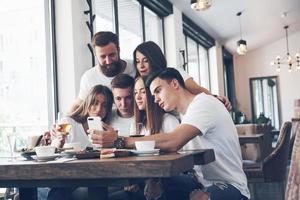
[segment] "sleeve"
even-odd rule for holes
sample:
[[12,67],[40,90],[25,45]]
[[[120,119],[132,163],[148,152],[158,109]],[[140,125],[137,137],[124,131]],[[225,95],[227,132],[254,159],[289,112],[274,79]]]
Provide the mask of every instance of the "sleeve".
[[187,80],[190,78],[193,78],[185,71],[183,71],[185,70],[181,68],[177,68],[177,69],[183,78],[185,82]]
[[89,87],[87,78],[86,73],[82,75],[80,83],[80,88],[78,96],[79,99],[84,100],[88,94],[89,90]]
[[172,131],[178,126],[179,126],[179,122],[177,118],[174,116],[168,113],[167,113],[163,116],[163,120],[161,132],[164,133],[168,133]]
[[187,124],[196,127],[204,135],[210,130],[215,127],[214,126],[217,116],[216,118],[214,109],[215,111],[214,101],[210,101],[207,97],[203,99],[204,98],[198,98],[197,99],[198,96],[194,97],[197,98],[194,102],[189,106],[187,111],[185,115],[183,116],[181,124]]

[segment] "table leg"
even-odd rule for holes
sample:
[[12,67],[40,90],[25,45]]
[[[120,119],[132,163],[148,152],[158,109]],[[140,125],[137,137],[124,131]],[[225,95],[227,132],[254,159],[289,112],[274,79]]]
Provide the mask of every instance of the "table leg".
[[91,200],[104,200],[108,199],[108,191],[107,187],[88,187],[88,199]]
[[22,200],[37,200],[37,189],[35,188],[19,188],[19,199]]

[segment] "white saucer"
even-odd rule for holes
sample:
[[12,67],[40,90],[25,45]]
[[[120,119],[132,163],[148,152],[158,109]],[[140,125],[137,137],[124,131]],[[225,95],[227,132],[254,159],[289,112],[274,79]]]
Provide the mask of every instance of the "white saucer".
[[53,160],[59,156],[61,155],[59,154],[53,154],[55,155],[47,156],[36,156],[36,160],[39,161],[46,161]]
[[131,150],[132,152],[138,155],[155,155],[159,154],[160,149],[154,149],[152,150]]

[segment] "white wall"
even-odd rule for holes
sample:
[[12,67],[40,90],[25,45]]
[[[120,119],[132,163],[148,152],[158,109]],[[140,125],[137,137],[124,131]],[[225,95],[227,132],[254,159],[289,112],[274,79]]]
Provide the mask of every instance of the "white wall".
[[83,13],[87,6],[86,1],[78,0],[55,0],[56,22],[57,51],[58,79],[58,86],[59,108],[60,112],[66,113],[70,109],[72,104],[76,98],[79,90],[80,78],[84,71],[90,67],[91,67],[91,55],[86,45],[90,40],[90,35],[85,22],[88,18]]
[[[294,114],[293,108],[294,104],[294,100],[300,98],[300,70],[289,73],[286,66],[282,66],[282,69],[280,73],[277,72],[275,66],[270,66],[270,62],[278,55],[282,56],[286,54],[286,46],[285,37],[280,40],[246,54],[246,56],[234,56],[235,76],[235,82],[237,99],[239,104],[239,110],[245,112],[247,116],[251,118],[251,104],[250,95],[249,78],[255,77],[272,76],[279,76],[279,89],[281,113],[282,113],[281,117],[282,121],[291,120]],[[289,35],[289,39],[290,53],[294,56],[296,52],[300,52],[300,32],[299,32]]]

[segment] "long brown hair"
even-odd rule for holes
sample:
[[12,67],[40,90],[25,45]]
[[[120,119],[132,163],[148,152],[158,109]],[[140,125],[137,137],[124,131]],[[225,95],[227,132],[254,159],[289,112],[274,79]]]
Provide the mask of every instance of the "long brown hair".
[[88,113],[88,112],[92,105],[94,105],[96,102],[96,96],[99,94],[101,94],[105,96],[106,98],[106,106],[105,104],[106,116],[101,120],[106,123],[109,122],[109,121],[111,117],[113,100],[113,95],[109,88],[105,86],[101,85],[95,85],[90,91],[88,95],[80,105],[75,111],[69,114],[69,116],[77,122],[82,124],[86,122],[87,121]]
[[138,80],[142,80],[144,84],[146,93],[146,109],[144,110],[139,110],[135,100],[134,103],[134,112],[136,125],[138,123],[143,123],[145,127],[148,127],[151,135],[159,132],[162,127],[163,120],[163,116],[165,112],[159,105],[154,102],[154,99],[150,92],[149,88],[145,86],[144,78],[138,76],[135,80],[135,84]]

